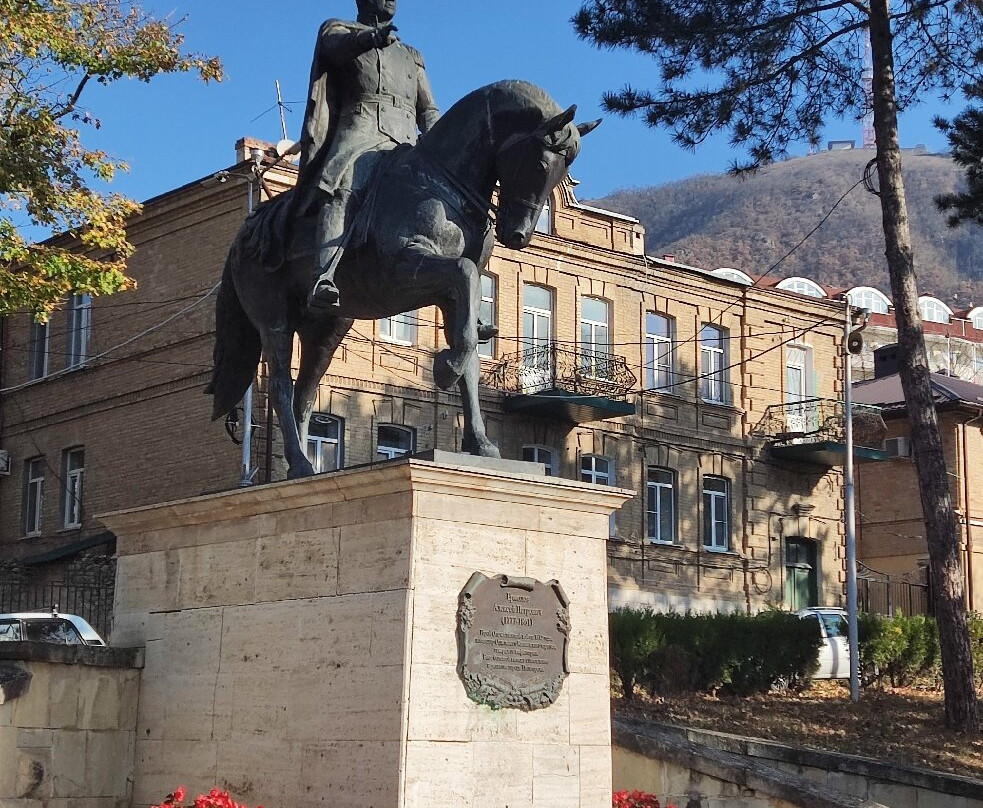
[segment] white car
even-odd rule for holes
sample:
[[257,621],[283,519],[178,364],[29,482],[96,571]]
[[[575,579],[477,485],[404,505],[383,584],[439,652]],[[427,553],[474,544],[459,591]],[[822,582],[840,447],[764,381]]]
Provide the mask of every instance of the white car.
[[49,612],[29,612],[0,614],[0,641],[17,641],[40,642],[59,644],[105,646],[105,642],[86,620],[76,615],[61,613],[53,610]]
[[813,678],[822,679],[850,678],[850,667],[848,633],[848,619],[846,610],[832,607],[812,607],[799,610],[797,614],[801,619],[817,620],[823,641],[819,651],[819,667]]

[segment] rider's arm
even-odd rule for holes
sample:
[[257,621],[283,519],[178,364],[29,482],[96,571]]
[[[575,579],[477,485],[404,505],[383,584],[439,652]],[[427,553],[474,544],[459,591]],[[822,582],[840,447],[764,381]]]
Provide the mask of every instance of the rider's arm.
[[440,116],[439,110],[436,104],[421,58],[417,60],[418,68],[418,80],[416,108],[417,112],[417,124],[420,131],[424,133],[430,129]]
[[382,44],[373,34],[377,30],[338,20],[330,20],[323,25],[319,34],[318,51],[321,58],[331,65],[340,65],[353,60],[362,54],[377,47],[387,47],[389,37],[386,38],[386,44]]

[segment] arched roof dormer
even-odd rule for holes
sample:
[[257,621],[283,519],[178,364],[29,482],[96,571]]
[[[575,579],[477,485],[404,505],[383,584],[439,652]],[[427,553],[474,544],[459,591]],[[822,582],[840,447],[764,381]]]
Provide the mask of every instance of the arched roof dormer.
[[876,288],[868,286],[859,286],[848,290],[847,295],[848,299],[853,306],[867,309],[873,313],[887,314],[891,305],[891,301],[886,295]]
[[797,276],[784,279],[776,285],[778,289],[794,292],[805,295],[818,298],[823,298],[828,297],[820,285],[807,278]]
[[937,323],[949,323],[953,312],[951,308],[942,301],[935,297],[927,295],[919,296],[918,303],[919,313],[923,321]]
[[711,271],[712,275],[747,285],[753,285],[753,279],[745,273],[737,269],[730,267],[721,267]]

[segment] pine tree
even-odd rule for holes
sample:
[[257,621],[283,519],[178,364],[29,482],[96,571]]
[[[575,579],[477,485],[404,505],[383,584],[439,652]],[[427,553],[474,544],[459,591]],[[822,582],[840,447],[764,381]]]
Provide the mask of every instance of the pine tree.
[[[947,222],[950,227],[956,227],[965,222],[972,222],[983,226],[983,108],[972,104],[950,122],[936,118],[936,124],[948,137],[954,162],[965,170],[966,191],[941,195],[935,199],[940,211],[949,212]],[[983,100],[983,82],[975,82],[964,87],[965,94],[971,99]]]
[[[930,573],[940,631],[947,725],[960,730],[978,733],[980,726],[975,692],[955,514],[947,480],[918,305],[898,137],[897,113],[932,90],[948,97],[966,82],[967,71],[980,68],[974,51],[983,34],[983,4],[965,0],[896,0],[892,10],[881,0],[587,0],[572,20],[579,34],[601,47],[630,48],[653,57],[659,69],[659,85],[654,91],[627,86],[604,96],[605,107],[620,114],[641,114],[648,125],[670,129],[677,144],[693,149],[715,132],[728,131],[733,145],[745,149],[750,159],[733,170],[748,170],[783,156],[791,143],[804,140],[817,145],[824,121],[852,113],[860,118],[872,107],[876,137],[876,161],[887,261],[898,329],[901,379],[909,414],[930,559]],[[868,95],[860,66],[867,34],[873,66],[872,93]]]

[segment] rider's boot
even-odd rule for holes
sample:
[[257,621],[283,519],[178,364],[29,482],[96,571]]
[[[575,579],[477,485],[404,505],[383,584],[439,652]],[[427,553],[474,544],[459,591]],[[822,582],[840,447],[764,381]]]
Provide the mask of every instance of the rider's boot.
[[346,210],[349,193],[337,192],[327,199],[319,214],[316,230],[316,250],[314,281],[308,297],[307,306],[312,309],[327,310],[338,308],[340,301],[340,293],[333,279],[344,252]]
[[489,341],[498,335],[499,331],[498,327],[489,323],[485,323],[479,318],[477,321],[477,325],[478,341],[483,343]]

